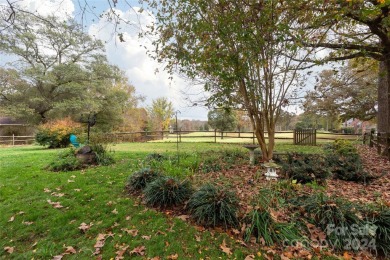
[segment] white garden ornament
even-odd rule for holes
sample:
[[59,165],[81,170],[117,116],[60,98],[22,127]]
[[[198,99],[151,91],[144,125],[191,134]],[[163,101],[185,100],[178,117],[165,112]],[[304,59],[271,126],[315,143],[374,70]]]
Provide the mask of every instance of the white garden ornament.
[[277,169],[281,167],[272,160],[271,159],[268,163],[264,163],[263,165],[266,169],[267,170],[265,174],[266,178],[266,180],[277,180],[278,176],[279,177],[276,172]]

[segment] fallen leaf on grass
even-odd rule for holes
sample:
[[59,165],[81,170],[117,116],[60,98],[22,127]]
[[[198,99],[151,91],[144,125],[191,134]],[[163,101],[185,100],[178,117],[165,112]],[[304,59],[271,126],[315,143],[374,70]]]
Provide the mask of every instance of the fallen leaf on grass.
[[151,236],[141,236],[142,238],[146,240],[150,240],[151,238]]
[[11,218],[7,221],[9,222],[13,222],[15,218],[15,216],[11,216]]
[[178,259],[179,255],[178,257],[178,254],[173,254],[167,257],[168,260],[174,260]]
[[66,194],[62,193],[52,192],[50,195],[58,197],[62,197]]
[[66,246],[66,252],[65,250],[64,254],[76,254],[77,252],[72,246],[68,246],[67,248]]
[[225,239],[224,239],[221,245],[220,246],[220,247],[224,253],[228,254],[226,255],[230,255],[232,254],[231,249],[226,246],[226,244]]
[[6,246],[8,247],[4,247],[4,251],[5,251],[10,254],[12,254],[14,251],[14,247],[10,247]]
[[77,252],[72,246],[68,246],[66,247],[65,248],[65,252],[64,252],[61,254],[53,257],[52,260],[60,260],[66,255],[72,254],[76,254]]
[[244,260],[254,260],[255,258],[255,256],[253,255],[249,255],[247,256],[246,256]]
[[44,192],[46,193],[50,193],[52,191],[50,189],[46,188],[44,188]]
[[89,225],[83,222],[83,224],[82,222],[78,228],[84,233],[90,229],[93,224],[91,222]]
[[128,245],[126,246],[121,247],[117,252],[116,250],[116,255],[115,260],[125,259],[124,258],[124,256],[123,256],[126,251],[127,250],[129,246]]
[[114,214],[118,214],[118,212],[116,208],[111,212]]
[[98,234],[97,241],[94,246],[95,250],[95,253],[94,251],[93,255],[97,255],[100,254],[101,250],[102,247],[104,246],[106,237],[108,235],[104,234]]
[[126,232],[134,237],[137,236],[138,232],[138,230],[136,229],[130,229],[125,228],[121,229],[121,230]]
[[197,235],[195,235],[195,238],[197,242],[200,242],[201,241],[201,237]]
[[51,200],[47,200],[48,203],[53,206],[53,207],[59,209],[64,207],[59,203],[61,202],[52,202]]
[[142,256],[145,255],[145,248],[146,250],[145,246],[139,246],[135,248],[130,252],[130,255],[133,255],[134,254]]
[[34,222],[23,221],[22,224],[27,225],[32,225]]
[[70,179],[67,180],[69,184],[70,183],[76,182],[73,180],[68,180]]
[[82,190],[80,189],[74,189],[74,191],[79,192]]

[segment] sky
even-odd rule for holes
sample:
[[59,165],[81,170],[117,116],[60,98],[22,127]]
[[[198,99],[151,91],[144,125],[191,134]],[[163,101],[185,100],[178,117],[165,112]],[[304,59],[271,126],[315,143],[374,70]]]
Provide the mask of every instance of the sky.
[[[109,8],[108,0],[13,0],[21,6],[31,12],[37,12],[42,15],[54,14],[61,19],[69,15],[73,17],[78,21],[83,24],[85,31],[92,36],[105,42],[106,52],[109,62],[117,66],[125,72],[129,79],[129,83],[135,86],[137,94],[144,96],[145,100],[140,106],[149,106],[153,100],[161,97],[165,97],[172,102],[175,109],[178,113],[178,119],[207,120],[207,110],[203,107],[199,105],[195,106],[193,102],[188,102],[189,93],[196,93],[200,91],[199,86],[192,86],[191,83],[173,74],[173,80],[169,79],[169,74],[164,71],[163,65],[149,57],[146,51],[147,49],[152,50],[153,48],[151,41],[147,39],[138,37],[140,30],[153,22],[153,17],[147,15],[147,12],[139,12],[140,8],[138,1],[124,0],[118,0],[117,13],[124,19],[130,21],[130,25],[120,26],[123,33],[125,42],[120,42],[115,32],[114,24],[106,22],[98,16]],[[0,4],[4,4],[7,0],[0,0]],[[0,53],[0,61],[5,59]],[[192,96],[191,100],[197,99]]]

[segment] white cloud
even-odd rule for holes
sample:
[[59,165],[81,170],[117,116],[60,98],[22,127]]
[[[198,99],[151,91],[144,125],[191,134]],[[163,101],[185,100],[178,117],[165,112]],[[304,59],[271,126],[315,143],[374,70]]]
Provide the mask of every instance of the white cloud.
[[145,12],[141,13],[139,8],[135,7],[127,11],[115,10],[116,14],[124,20],[128,21],[128,25],[119,25],[116,29],[118,32],[123,33],[124,42],[120,42],[117,35],[114,34],[115,28],[113,22],[106,22],[104,18],[97,23],[91,25],[88,33],[105,42],[107,54],[110,63],[115,64],[125,71],[130,81],[136,88],[138,93],[146,97],[146,105],[150,105],[152,100],[161,97],[167,97],[181,113],[179,114],[180,118],[203,119],[207,119],[207,111],[201,107],[192,107],[184,100],[185,96],[182,93],[187,84],[184,80],[176,76],[171,81],[167,72],[163,71],[162,65],[147,55],[146,49],[152,50],[154,48],[150,39],[142,38],[138,37],[140,30],[146,30],[146,26],[153,23],[154,18]]

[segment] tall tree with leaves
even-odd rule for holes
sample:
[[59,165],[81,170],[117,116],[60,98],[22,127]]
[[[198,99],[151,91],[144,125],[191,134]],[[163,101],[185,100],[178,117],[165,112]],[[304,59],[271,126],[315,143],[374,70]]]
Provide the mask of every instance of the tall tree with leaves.
[[[286,1],[285,6],[296,14],[299,19],[299,23],[304,26],[307,30],[297,29],[293,39],[302,46],[313,48],[319,51],[323,54],[312,58],[317,62],[336,61],[341,61],[361,57],[367,57],[375,60],[379,62],[377,95],[378,93],[378,131],[390,132],[390,22],[390,0],[330,0],[326,1],[320,0],[299,0],[297,1]],[[307,35],[306,31],[316,34]],[[324,58],[321,56],[325,54]]]
[[231,131],[235,129],[237,124],[237,120],[236,115],[234,111],[221,108],[217,108],[217,109],[210,110],[208,113],[208,124],[215,129],[217,129],[221,131]]
[[169,126],[171,119],[174,115],[174,111],[172,102],[168,101],[168,99],[164,97],[160,98],[158,98],[152,101],[152,105],[148,107],[148,111],[150,120],[151,128],[154,130],[167,130]]
[[377,105],[377,78],[378,62],[366,61],[361,60],[354,60],[349,62],[349,66],[344,67],[338,70],[326,70],[322,71],[317,79],[317,83],[314,90],[307,92],[303,106],[306,111],[315,111],[318,115],[335,116],[339,116],[343,120],[354,118],[364,121],[370,120],[376,117],[377,113],[376,109]]
[[0,70],[0,106],[9,114],[18,118],[23,118],[33,123],[42,123],[51,119],[70,115],[76,119],[81,113],[92,113],[99,114],[98,122],[107,125],[119,123],[121,119],[118,112],[131,98],[128,94],[127,80],[122,72],[116,67],[108,64],[104,53],[103,44],[99,41],[93,39],[82,31],[82,27],[74,21],[61,21],[52,16],[41,19],[27,13],[15,13],[16,17],[11,25],[5,28],[0,35],[0,53],[16,56],[17,61]]
[[[272,158],[275,142],[275,124],[279,117],[283,106],[288,105],[293,89],[298,87],[299,71],[303,66],[304,62],[295,62],[299,57],[302,61],[306,55],[289,42],[289,24],[296,23],[295,18],[283,6],[284,1],[232,0],[213,1],[203,0],[170,0],[164,1],[144,0],[156,9],[157,22],[153,31],[158,37],[155,42],[157,59],[166,62],[168,71],[182,73],[191,79],[204,80],[205,90],[211,94],[207,105],[218,107],[235,107],[247,110],[264,159],[268,160]],[[267,143],[265,131],[269,138]]]

